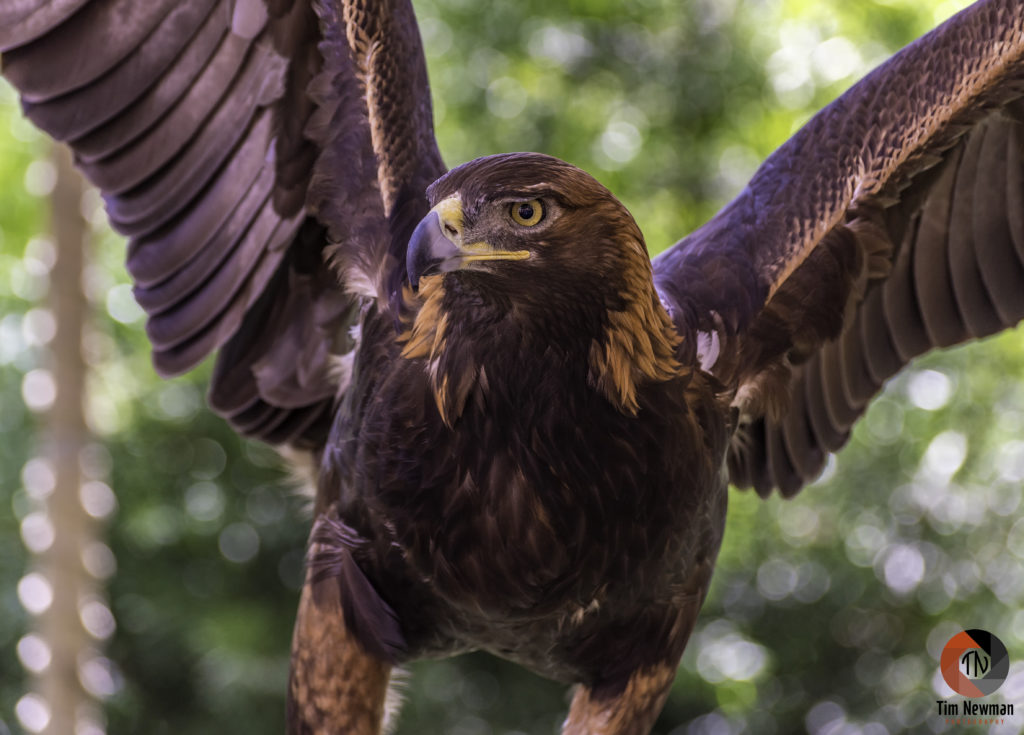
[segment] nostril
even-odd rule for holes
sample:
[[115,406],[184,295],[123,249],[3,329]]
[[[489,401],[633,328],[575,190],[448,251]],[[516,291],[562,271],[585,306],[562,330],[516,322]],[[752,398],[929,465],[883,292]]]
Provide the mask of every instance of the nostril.
[[447,234],[452,237],[457,236],[458,230],[454,226],[449,223],[444,223],[444,229]]

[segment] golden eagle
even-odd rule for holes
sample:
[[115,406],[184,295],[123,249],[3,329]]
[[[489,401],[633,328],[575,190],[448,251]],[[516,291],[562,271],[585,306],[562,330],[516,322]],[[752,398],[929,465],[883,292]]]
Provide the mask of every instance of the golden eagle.
[[414,658],[485,649],[561,681],[578,683],[564,733],[646,733],[659,712],[706,592],[723,532],[727,483],[791,495],[816,476],[885,381],[918,354],[1000,331],[1024,318],[1024,11],[1015,0],[983,0],[893,57],[820,113],[765,161],[735,201],[651,263],[635,220],[605,187],[571,164],[535,152],[487,156],[446,172],[436,145],[421,44],[409,0],[24,0],[0,3],[2,71],[20,92],[26,116],[55,138],[69,143],[83,172],[103,191],[112,224],[130,238],[127,261],[161,374],[179,374],[217,350],[209,402],[242,433],[311,457],[318,473],[309,565],[293,642],[288,718],[290,733],[377,733],[392,667]]

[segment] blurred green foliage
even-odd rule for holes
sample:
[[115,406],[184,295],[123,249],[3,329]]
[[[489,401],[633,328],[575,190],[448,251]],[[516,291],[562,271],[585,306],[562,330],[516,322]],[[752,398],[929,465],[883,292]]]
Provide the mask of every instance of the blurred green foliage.
[[[714,583],[656,733],[680,735],[939,732],[949,729],[935,713],[935,699],[950,698],[936,666],[944,641],[961,628],[984,628],[997,634],[1011,651],[1011,677],[993,700],[1024,704],[1024,545],[1024,389],[1017,377],[1024,366],[1024,338],[1017,332],[920,361],[886,387],[823,480],[790,502],[733,492],[727,533]],[[480,3],[469,0],[416,0],[430,66],[439,141],[449,166],[500,150],[537,150],[560,156],[594,173],[631,208],[655,253],[700,224],[737,191],[763,158],[820,107],[887,55],[963,6],[963,2],[759,0],[670,0]],[[270,450],[239,439],[201,406],[206,370],[168,383],[156,380],[121,263],[124,245],[103,226],[98,197],[83,204],[97,239],[86,286],[96,309],[86,350],[92,369],[90,415],[99,441],[86,464],[117,492],[119,507],[106,533],[117,564],[107,589],[118,627],[106,650],[118,669],[118,690],[106,703],[109,733],[281,733],[288,649],[307,522],[302,501]],[[45,202],[46,144],[17,113],[13,92],[3,86],[0,102],[0,433],[0,733],[19,730],[12,708],[27,686],[14,646],[31,622],[18,604],[17,582],[31,563],[19,537],[19,522],[36,507],[31,466],[35,418],[20,398],[25,375],[39,365],[45,337],[37,309],[46,288]],[[490,657],[479,655],[413,665],[399,733],[477,735],[554,733],[568,703],[564,689]],[[1020,732],[1024,713],[989,731]]]

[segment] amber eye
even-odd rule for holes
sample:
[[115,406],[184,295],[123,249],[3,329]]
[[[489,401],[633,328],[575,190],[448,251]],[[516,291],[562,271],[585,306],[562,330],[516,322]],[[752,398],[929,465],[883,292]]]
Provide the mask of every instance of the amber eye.
[[513,203],[510,208],[511,217],[517,224],[529,227],[537,224],[543,219],[544,211],[542,203],[535,199],[530,201]]

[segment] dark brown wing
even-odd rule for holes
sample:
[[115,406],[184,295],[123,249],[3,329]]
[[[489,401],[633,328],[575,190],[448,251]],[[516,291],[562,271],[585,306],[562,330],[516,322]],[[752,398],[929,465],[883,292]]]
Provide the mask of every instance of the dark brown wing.
[[734,392],[740,423],[728,461],[732,482],[768,495],[773,487],[790,496],[820,473],[829,452],[841,447],[872,396],[910,359],[928,350],[992,334],[1024,319],[1024,103],[1024,8],[1018,0],[983,0],[900,52],[816,116],[763,164],[745,190],[710,222],[655,260],[656,283],[679,328],[690,337],[691,359],[699,359]]
[[156,367],[163,375],[181,374],[220,347],[210,392],[211,404],[242,432],[274,443],[289,442],[316,446],[324,440],[328,413],[347,380],[344,355],[355,346],[349,331],[365,301],[384,294],[383,274],[397,261],[388,251],[403,248],[409,222],[426,212],[424,190],[444,169],[434,141],[424,59],[409,0],[366,4],[283,0],[0,0],[0,41],[4,76],[19,90],[26,116],[55,138],[70,143],[81,170],[102,190],[112,224],[130,238],[127,262],[138,302],[146,311]]

